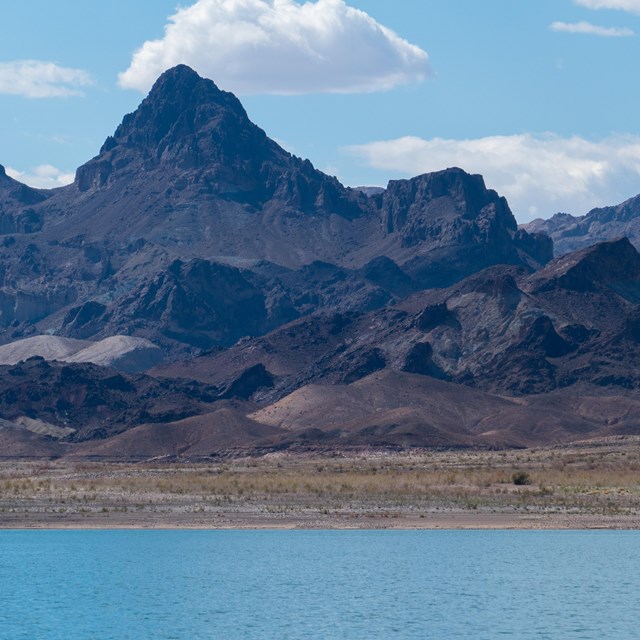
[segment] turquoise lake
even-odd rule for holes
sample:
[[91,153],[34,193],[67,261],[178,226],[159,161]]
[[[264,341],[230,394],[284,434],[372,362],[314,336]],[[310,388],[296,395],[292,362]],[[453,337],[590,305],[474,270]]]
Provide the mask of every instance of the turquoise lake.
[[336,638],[355,639],[494,638],[623,639],[640,637],[640,532],[601,531],[209,531],[1,531],[0,536],[0,638],[37,640],[142,639],[279,639]]

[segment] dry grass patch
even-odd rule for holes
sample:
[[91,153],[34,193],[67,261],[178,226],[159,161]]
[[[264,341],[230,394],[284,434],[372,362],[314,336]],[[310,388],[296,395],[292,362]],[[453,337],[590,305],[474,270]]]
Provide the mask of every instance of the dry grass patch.
[[[59,461],[53,462],[0,461],[0,525],[9,526],[22,519],[28,522],[45,522],[62,515],[89,522],[110,515],[123,523],[179,523],[185,514],[199,514],[215,524],[215,518],[253,517],[275,516],[325,519],[338,515],[349,517],[403,518],[408,514],[427,514],[449,510],[490,513],[563,513],[637,516],[640,512],[640,455],[635,438],[620,438],[603,444],[520,451],[376,452],[307,456],[280,454],[257,458],[238,458],[220,462],[198,462],[119,464]],[[526,474],[527,483],[518,483],[513,480]]]

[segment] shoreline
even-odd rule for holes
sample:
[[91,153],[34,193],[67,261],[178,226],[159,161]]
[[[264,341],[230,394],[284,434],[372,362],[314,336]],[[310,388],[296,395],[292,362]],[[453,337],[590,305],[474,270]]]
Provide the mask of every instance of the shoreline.
[[330,531],[439,531],[555,531],[640,530],[640,519],[636,517],[630,518],[608,518],[588,516],[515,518],[511,516],[469,516],[465,514],[455,514],[450,516],[426,519],[421,522],[405,519],[392,523],[374,520],[370,521],[345,522],[337,520],[315,522],[311,524],[297,520],[288,520],[281,522],[247,522],[243,520],[231,520],[217,524],[201,522],[178,523],[172,522],[120,522],[109,520],[99,522],[95,520],[87,521],[73,520],[61,521],[20,519],[12,520],[0,520],[0,531],[105,531],[109,530],[128,531]]
[[282,453],[255,458],[224,459],[207,462],[189,460],[111,463],[81,460],[0,460],[0,529],[259,530],[347,530],[351,529],[428,530],[556,530],[640,529],[640,448],[636,439],[621,439],[595,445],[582,444],[534,450],[478,451],[365,452],[358,455],[336,453],[303,457]]

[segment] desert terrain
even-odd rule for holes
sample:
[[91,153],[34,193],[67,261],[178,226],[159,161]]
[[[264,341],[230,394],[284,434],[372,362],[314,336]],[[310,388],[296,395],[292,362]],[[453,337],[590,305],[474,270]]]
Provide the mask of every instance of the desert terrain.
[[233,455],[211,459],[152,459],[134,464],[80,460],[5,459],[0,462],[0,528],[86,528],[319,529],[379,528],[400,529],[493,529],[637,528],[640,522],[640,437],[621,436],[602,440],[548,448],[494,451],[484,450],[367,450],[339,451],[324,450],[272,453],[260,457]]

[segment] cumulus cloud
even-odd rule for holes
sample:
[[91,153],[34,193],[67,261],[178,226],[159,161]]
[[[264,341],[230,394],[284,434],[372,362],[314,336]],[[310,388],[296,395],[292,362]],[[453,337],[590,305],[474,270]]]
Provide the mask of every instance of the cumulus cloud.
[[241,94],[298,94],[318,92],[348,93],[387,90],[397,85],[422,80],[430,74],[428,55],[421,48],[406,41],[362,11],[349,6],[342,0],[319,0],[302,4],[292,0],[198,0],[195,4],[178,10],[169,20],[162,39],[145,42],[134,54],[129,68],[119,75],[120,86],[145,92],[163,71],[180,63],[188,64],[201,74],[214,80],[223,88]]
[[30,98],[43,98],[76,96],[83,95],[81,88],[94,84],[91,77],[85,70],[63,67],[54,63],[34,60],[20,60],[9,62],[0,62],[0,94],[19,95]]
[[515,215],[522,222],[538,217],[548,217],[559,211],[582,214],[597,206],[616,204],[640,192],[640,136],[614,136],[595,142],[577,136],[566,138],[551,134],[539,136],[523,134],[508,136],[497,136],[466,140],[454,140],[437,138],[426,140],[416,136],[347,147],[343,150],[361,159],[373,167],[412,176],[457,165],[471,173],[482,173],[488,186],[506,196]]
[[67,185],[73,182],[75,177],[75,173],[65,172],[49,164],[42,164],[28,171],[19,171],[9,167],[6,168],[6,174],[22,183],[35,188],[50,189]]
[[621,10],[633,13],[640,14],[640,0],[574,0],[574,4],[592,9],[610,9]]
[[576,23],[569,23],[558,21],[554,21],[549,27],[552,31],[574,33],[600,36],[605,37],[629,37],[635,35],[634,31],[625,27],[621,28],[615,27],[604,27],[596,25],[583,21]]

